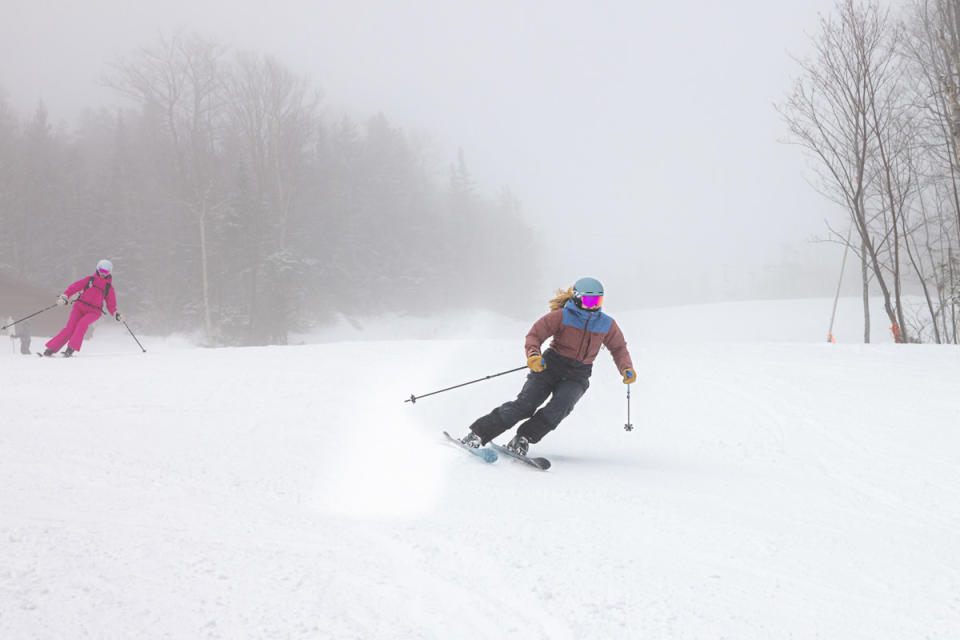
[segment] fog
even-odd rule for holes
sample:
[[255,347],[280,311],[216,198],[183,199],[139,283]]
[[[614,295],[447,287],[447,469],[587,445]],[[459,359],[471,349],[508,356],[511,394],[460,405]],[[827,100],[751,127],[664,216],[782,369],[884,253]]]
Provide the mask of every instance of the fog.
[[832,8],[830,0],[701,2],[516,3],[508,0],[397,2],[253,2],[245,0],[139,2],[2,0],[4,20],[0,24],[0,83],[11,106],[28,113],[42,99],[54,123],[72,121],[82,108],[118,104],[120,98],[100,84],[110,62],[163,35],[185,30],[274,56],[322,90],[324,109],[368,115],[383,111],[397,125],[431,135],[440,166],[453,162],[460,148],[480,189],[492,192],[505,184],[515,192],[539,242],[528,255],[504,255],[520,269],[537,262],[546,287],[566,286],[581,275],[593,275],[606,282],[609,302],[627,306],[759,296],[832,295],[840,262],[841,247],[809,242],[814,235],[826,236],[824,219],[842,222],[843,214],[814,192],[805,179],[805,160],[798,149],[779,142],[787,132],[772,104],[782,100],[798,70],[789,53],[804,55],[819,12]]

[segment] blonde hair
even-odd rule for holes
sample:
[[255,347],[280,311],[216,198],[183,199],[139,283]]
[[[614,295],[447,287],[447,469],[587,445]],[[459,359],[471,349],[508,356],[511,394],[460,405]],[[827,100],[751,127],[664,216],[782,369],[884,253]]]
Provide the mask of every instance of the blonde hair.
[[571,285],[567,290],[559,289],[556,292],[555,296],[550,300],[549,305],[551,311],[562,309],[566,302],[574,298],[573,288]]

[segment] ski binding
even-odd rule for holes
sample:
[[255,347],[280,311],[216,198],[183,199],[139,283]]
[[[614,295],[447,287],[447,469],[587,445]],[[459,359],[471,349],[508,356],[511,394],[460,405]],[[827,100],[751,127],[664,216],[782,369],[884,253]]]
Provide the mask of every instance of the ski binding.
[[496,451],[521,462],[525,463],[538,469],[544,471],[551,467],[551,463],[548,459],[541,457],[529,457],[517,454],[509,449],[490,441],[490,446]]
[[444,435],[452,442],[461,448],[480,458],[485,462],[490,463],[496,462],[498,458],[496,451],[487,447],[482,447],[477,449],[467,446],[458,439],[450,435],[448,432],[444,431]]

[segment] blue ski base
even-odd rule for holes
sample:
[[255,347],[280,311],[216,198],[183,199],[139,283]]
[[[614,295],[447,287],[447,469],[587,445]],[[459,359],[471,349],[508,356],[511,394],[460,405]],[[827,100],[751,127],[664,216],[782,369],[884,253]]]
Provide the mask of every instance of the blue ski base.
[[452,442],[461,448],[478,457],[485,462],[490,463],[496,462],[498,458],[498,454],[492,448],[483,447],[476,449],[463,444],[460,440],[450,435],[448,432],[444,431],[444,435]]

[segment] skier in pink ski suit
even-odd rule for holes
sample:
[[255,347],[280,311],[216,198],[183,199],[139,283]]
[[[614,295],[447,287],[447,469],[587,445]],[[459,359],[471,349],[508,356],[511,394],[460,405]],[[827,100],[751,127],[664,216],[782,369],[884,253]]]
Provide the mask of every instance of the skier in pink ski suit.
[[45,356],[51,356],[62,348],[64,344],[68,345],[63,355],[68,357],[80,349],[88,327],[102,316],[102,305],[106,301],[107,310],[119,323],[124,318],[117,308],[115,291],[112,285],[112,263],[108,260],[101,260],[94,275],[86,277],[71,284],[58,298],[58,304],[63,305],[67,304],[69,297],[79,292],[80,294],[74,301],[72,310],[66,326],[62,331],[46,343]]

